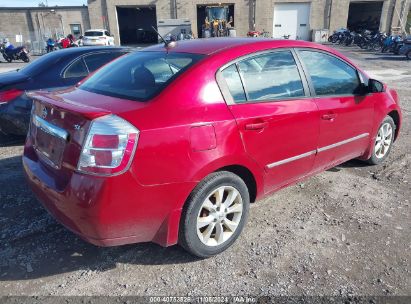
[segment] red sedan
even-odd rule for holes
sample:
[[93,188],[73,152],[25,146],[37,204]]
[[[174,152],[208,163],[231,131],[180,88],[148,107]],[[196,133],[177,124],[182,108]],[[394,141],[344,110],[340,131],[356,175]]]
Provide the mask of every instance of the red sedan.
[[105,66],[75,88],[55,93],[36,92],[31,96],[34,102],[29,132],[25,146],[23,162],[29,184],[40,201],[65,226],[93,244],[108,246],[150,241],[166,246],[178,243],[194,255],[208,257],[224,251],[238,238],[247,220],[249,204],[281,188],[354,158],[359,158],[371,164],[379,164],[386,159],[400,130],[401,112],[397,93],[380,82],[372,79],[341,54],[324,46],[302,41],[222,38],[218,39],[181,41],[174,48],[157,45],[122,58]]

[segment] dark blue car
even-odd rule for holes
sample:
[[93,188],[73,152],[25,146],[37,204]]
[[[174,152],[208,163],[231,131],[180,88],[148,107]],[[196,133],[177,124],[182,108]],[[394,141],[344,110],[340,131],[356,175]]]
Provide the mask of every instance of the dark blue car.
[[0,73],[0,132],[12,135],[26,135],[28,128],[32,102],[26,95],[26,91],[38,90],[42,89],[49,90],[53,90],[62,89],[76,84],[91,73],[103,65],[122,55],[129,53],[132,49],[117,47],[82,47],[80,48],[72,48],[56,51],[43,56],[23,68],[19,70],[4,73]]

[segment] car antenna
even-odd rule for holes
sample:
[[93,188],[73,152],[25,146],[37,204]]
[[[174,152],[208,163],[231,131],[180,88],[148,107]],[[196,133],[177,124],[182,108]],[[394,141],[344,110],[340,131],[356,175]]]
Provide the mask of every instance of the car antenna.
[[161,39],[163,41],[164,45],[167,50],[167,54],[168,53],[168,49],[171,48],[175,47],[176,46],[176,42],[175,41],[171,41],[167,42],[160,34],[155,28],[153,25],[152,28],[157,34]]

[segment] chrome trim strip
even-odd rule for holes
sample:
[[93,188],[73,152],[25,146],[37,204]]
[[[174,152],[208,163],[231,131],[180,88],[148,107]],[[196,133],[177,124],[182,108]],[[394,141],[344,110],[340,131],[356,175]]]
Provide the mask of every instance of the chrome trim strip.
[[369,133],[364,133],[359,135],[327,146],[298,155],[290,158],[285,159],[272,163],[271,163],[266,166],[269,170],[270,169],[283,164],[298,160],[315,154],[343,145],[362,138],[369,136]]
[[58,127],[57,127],[36,115],[34,115],[33,120],[34,125],[39,128],[43,130],[44,132],[48,133],[53,136],[58,137],[66,141],[67,141],[69,135],[68,132]]
[[289,158],[272,163],[267,165],[267,168],[271,169],[272,168],[286,163],[301,159],[302,158],[310,156],[316,154],[317,151],[315,150],[307,152],[303,154],[302,154]]
[[369,136],[369,133],[364,133],[357,136],[341,141],[324,147],[317,149],[318,154],[319,153],[336,147],[340,146],[344,144],[346,144],[359,139]]

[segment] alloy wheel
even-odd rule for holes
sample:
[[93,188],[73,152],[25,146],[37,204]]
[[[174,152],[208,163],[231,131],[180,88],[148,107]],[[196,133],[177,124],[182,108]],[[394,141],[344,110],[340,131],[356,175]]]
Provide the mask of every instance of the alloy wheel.
[[393,129],[390,123],[384,123],[380,128],[378,132],[375,144],[374,152],[376,157],[380,159],[384,157],[387,153],[388,152],[392,142],[393,134]]
[[211,192],[211,194],[204,200],[197,217],[197,235],[202,243],[208,246],[217,246],[222,244],[231,238],[238,227],[240,223],[243,211],[243,200],[238,190],[231,186],[220,186],[220,187]]

